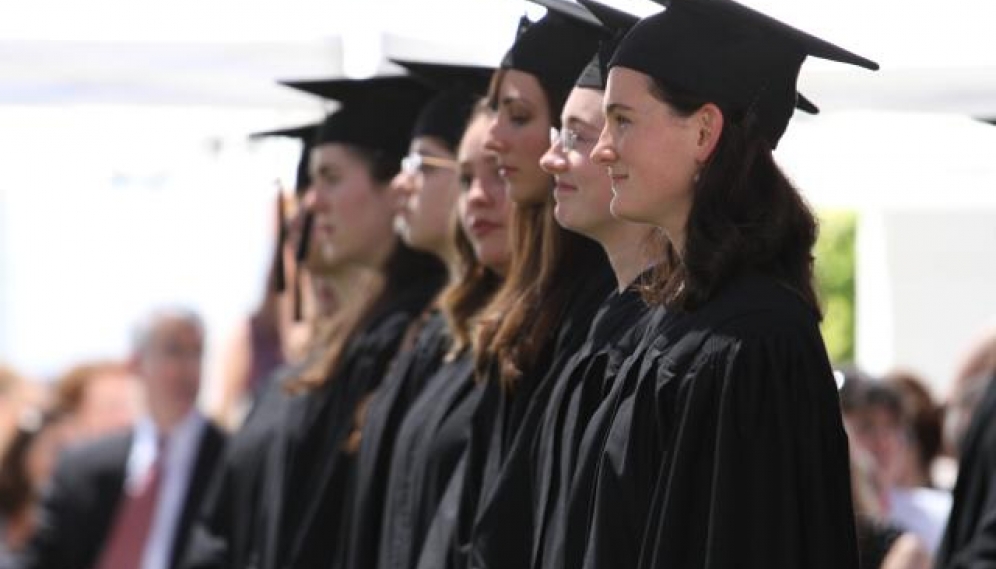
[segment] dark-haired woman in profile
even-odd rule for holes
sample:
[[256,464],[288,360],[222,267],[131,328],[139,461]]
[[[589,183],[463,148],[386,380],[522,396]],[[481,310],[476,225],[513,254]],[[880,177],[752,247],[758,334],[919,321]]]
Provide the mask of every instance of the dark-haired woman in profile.
[[615,194],[612,207],[615,216],[660,226],[669,240],[665,259],[649,290],[649,299],[667,309],[667,318],[653,333],[651,349],[616,382],[632,386],[612,402],[614,416],[600,456],[585,559],[585,567],[806,568],[856,568],[858,564],[848,466],[848,451],[832,372],[818,327],[820,312],[812,280],[812,248],[816,235],[816,219],[771,157],[797,101],[795,78],[807,54],[875,68],[873,63],[727,0],[674,2],[666,12],[644,19],[629,32],[613,56],[605,100],[606,126],[591,156],[609,169]]

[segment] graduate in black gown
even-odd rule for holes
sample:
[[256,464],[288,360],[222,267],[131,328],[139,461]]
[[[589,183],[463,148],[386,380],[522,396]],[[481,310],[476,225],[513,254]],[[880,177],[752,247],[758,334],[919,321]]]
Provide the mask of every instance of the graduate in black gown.
[[960,445],[960,453],[958,479],[955,486],[953,507],[937,558],[937,568],[958,569],[996,567],[996,380],[990,379],[984,396],[973,413],[970,425]]
[[[408,246],[433,255],[448,266],[451,276],[459,272],[460,259],[450,230],[460,189],[456,149],[475,104],[483,96],[493,68],[435,64],[424,62],[395,61],[438,91],[420,111],[413,130],[408,154],[393,185],[398,194],[396,228]],[[366,405],[356,461],[355,487],[348,505],[348,520],[343,522],[342,556],[337,565],[359,569],[376,567],[391,457],[400,424],[428,378],[438,369],[451,344],[446,320],[434,303],[423,316],[410,350],[399,359]]]
[[359,441],[356,425],[362,421],[362,403],[385,376],[410,327],[432,299],[446,276],[441,263],[430,255],[413,251],[400,242],[393,232],[394,198],[387,187],[397,172],[417,112],[428,98],[429,91],[409,77],[381,77],[362,81],[342,80],[293,85],[342,102],[342,107],[328,118],[320,130],[310,159],[314,187],[315,232],[329,236],[323,254],[343,266],[337,296],[342,304],[322,355],[313,366],[285,385],[285,396],[271,407],[275,428],[268,430],[262,476],[256,548],[259,567],[329,567],[340,553],[333,537],[340,535],[347,497],[353,485],[354,460]]
[[474,379],[471,335],[474,319],[500,286],[509,262],[508,224],[511,207],[493,157],[483,147],[491,117],[486,106],[478,106],[460,144],[458,154],[462,189],[454,238],[461,259],[454,280],[440,297],[439,305],[452,339],[445,363],[429,379],[402,422],[392,456],[384,507],[384,522],[376,568],[414,569],[418,561],[426,535],[444,491],[467,444],[471,418],[481,392],[481,384]]
[[812,248],[816,235],[815,218],[771,157],[798,100],[795,79],[807,54],[876,69],[876,64],[727,0],[700,2],[675,0],[666,11],[641,21],[625,36],[612,58],[604,105],[607,123],[591,156],[609,170],[614,190],[613,213],[622,218],[661,226],[668,240],[664,258],[649,286],[648,298],[667,309],[638,362],[625,363],[605,404],[613,413],[599,458],[584,567],[728,567],[841,568],[858,566],[848,467],[848,451],[834,379],[818,327],[820,312],[812,281]]
[[[329,566],[341,557],[343,545],[333,538],[341,533],[349,497],[354,487],[355,458],[367,398],[383,378],[413,324],[437,292],[445,274],[437,258],[410,250],[396,239],[392,231],[395,197],[386,187],[397,172],[415,115],[426,99],[429,92],[410,78],[396,77],[356,81],[337,81],[295,86],[340,100],[344,106],[327,121],[312,157],[316,178],[324,174],[316,183],[315,230],[331,232],[328,256],[348,259],[357,272],[355,280],[337,294],[347,311],[330,338],[330,356],[316,368],[318,383],[305,385],[284,404],[284,415],[267,458],[262,518],[262,566]],[[372,268],[375,281],[367,279]],[[355,318],[347,313],[354,308]]]
[[[265,454],[259,451],[267,443],[269,430],[273,428],[272,400],[283,398],[282,383],[301,371],[300,362],[284,365],[273,374],[255,400],[240,429],[232,435],[216,468],[199,517],[192,528],[183,565],[187,569],[201,569],[231,567],[247,567],[257,564],[255,547],[256,509],[259,503],[260,471]],[[336,268],[321,261],[318,253],[323,247],[322,236],[306,231],[303,219],[308,215],[305,204],[311,184],[308,166],[312,144],[321,122],[302,126],[259,133],[254,137],[285,136],[301,140],[302,148],[296,175],[295,196],[299,208],[292,220],[285,223],[279,234],[279,246],[288,250],[277,253],[274,285],[280,291],[287,289],[287,271],[282,262],[283,256],[296,256],[298,261],[294,283],[294,295],[302,294],[296,287],[303,269],[313,279],[328,278],[327,272]],[[314,329],[322,327],[321,320],[330,312],[317,304],[314,314],[308,314],[308,325]]]
[[[532,441],[556,375],[583,343],[595,311],[616,283],[606,256],[596,242],[558,226],[554,217],[553,179],[539,167],[539,160],[549,146],[549,128],[559,125],[560,110],[577,77],[595,51],[603,31],[597,24],[582,24],[553,12],[522,30],[492,82],[489,98],[495,112],[486,146],[496,154],[509,196],[515,203],[512,230],[512,261],[504,286],[481,316],[477,337],[476,371],[485,384],[472,423],[471,437],[460,478],[451,482],[461,486],[459,493],[447,493],[439,511],[453,518],[450,548],[442,547],[434,538],[424,547],[421,566],[523,567],[529,560],[531,535],[530,460]],[[452,555],[446,559],[433,558],[446,550]],[[456,506],[449,501],[458,495]]]
[[[615,219],[609,208],[613,195],[604,167],[591,161],[590,154],[605,122],[602,107],[608,62],[619,39],[638,18],[609,8],[603,8],[601,18],[608,21],[607,37],[579,77],[562,110],[561,127],[540,165],[556,177],[556,218],[562,226],[592,238],[603,246],[616,277],[616,290],[602,301],[583,345],[560,373],[545,409],[540,429],[535,434],[532,463],[533,529],[531,566],[536,568],[577,567],[584,550],[584,517],[574,511],[585,511],[595,472],[593,468],[578,470],[579,456],[588,453],[603,432],[603,424],[592,417],[607,395],[617,366],[630,354],[634,343],[640,340],[654,313],[639,294],[639,277],[659,260],[662,237],[656,228]],[[551,8],[579,18],[592,18],[588,13],[579,15],[568,6],[543,1]]]

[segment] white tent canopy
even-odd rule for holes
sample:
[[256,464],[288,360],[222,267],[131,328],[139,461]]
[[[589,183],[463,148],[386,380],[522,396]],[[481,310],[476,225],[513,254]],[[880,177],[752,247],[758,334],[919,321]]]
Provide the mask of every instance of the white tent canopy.
[[[403,46],[406,55],[495,63],[508,43],[524,3],[518,0],[366,0],[296,0],[246,3],[233,0],[150,2],[37,0],[6,11],[0,22],[0,103],[40,103],[57,104],[103,102],[286,106],[307,105],[307,100],[273,86],[274,79],[370,73],[385,53]],[[941,4],[917,0],[751,0],[750,5],[883,64],[878,74],[818,61],[805,64],[800,88],[825,109],[860,108],[961,113],[986,117],[996,116],[996,37],[990,31],[996,16],[996,3],[973,0],[949,0]],[[646,13],[660,8],[647,0],[608,0],[612,4]]]

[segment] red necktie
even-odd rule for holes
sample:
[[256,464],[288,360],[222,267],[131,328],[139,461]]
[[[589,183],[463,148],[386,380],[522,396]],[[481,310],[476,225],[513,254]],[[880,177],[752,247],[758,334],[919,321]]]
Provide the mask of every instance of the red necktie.
[[158,445],[156,457],[146,472],[141,483],[130,491],[126,490],[119,505],[112,531],[109,536],[95,569],[137,569],[141,567],[145,546],[154,517],[162,477],[165,452],[165,446],[161,441]]

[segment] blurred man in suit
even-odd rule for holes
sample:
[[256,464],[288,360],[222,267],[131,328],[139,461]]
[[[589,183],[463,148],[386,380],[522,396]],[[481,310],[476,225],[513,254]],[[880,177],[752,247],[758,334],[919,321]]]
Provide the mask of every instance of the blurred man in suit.
[[62,457],[41,505],[36,533],[16,562],[21,569],[173,569],[186,543],[189,529],[214,466],[224,444],[223,434],[194,407],[200,387],[204,332],[202,322],[195,313],[181,309],[161,309],[148,316],[136,329],[131,364],[145,387],[148,414],[127,431],[70,449]]

